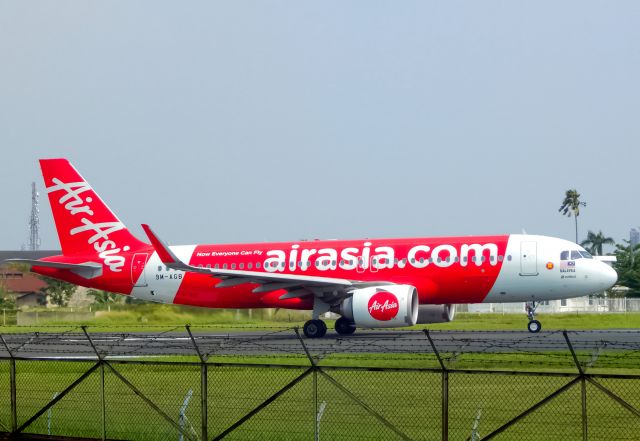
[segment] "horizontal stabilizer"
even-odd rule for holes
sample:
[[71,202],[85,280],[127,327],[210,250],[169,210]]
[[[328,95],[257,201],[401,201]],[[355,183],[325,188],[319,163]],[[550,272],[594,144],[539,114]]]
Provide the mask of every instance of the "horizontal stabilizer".
[[102,274],[102,265],[95,262],[88,262],[80,264],[35,260],[14,258],[16,259],[8,259],[4,262],[13,263],[18,263],[27,264],[34,266],[69,270],[74,273],[84,278],[89,279],[101,276]]

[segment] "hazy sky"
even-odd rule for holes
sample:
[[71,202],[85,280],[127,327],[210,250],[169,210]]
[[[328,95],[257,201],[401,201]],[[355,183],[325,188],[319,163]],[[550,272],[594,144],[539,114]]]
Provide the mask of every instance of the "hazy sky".
[[[67,156],[134,233],[143,235],[139,223],[149,223],[170,243],[269,241],[307,239],[489,234],[525,231],[573,239],[573,221],[557,213],[566,189],[576,187],[588,205],[579,220],[581,234],[599,229],[619,240],[640,224],[638,197],[640,154],[640,2],[636,1],[328,1],[107,1],[0,1],[0,175],[2,218],[0,249],[17,249],[27,241],[31,180],[43,189],[37,158]],[[59,247],[45,195],[41,199],[42,248]]]

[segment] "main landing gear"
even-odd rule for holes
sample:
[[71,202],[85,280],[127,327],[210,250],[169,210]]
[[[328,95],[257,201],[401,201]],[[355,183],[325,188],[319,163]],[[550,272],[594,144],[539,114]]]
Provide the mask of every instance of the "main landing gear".
[[[303,328],[304,335],[308,338],[320,338],[325,336],[327,329],[325,322],[319,319],[313,319],[306,322]],[[340,317],[335,323],[335,330],[340,335],[350,335],[354,333],[356,329],[355,324],[343,317]]]
[[536,311],[538,305],[535,301],[531,301],[526,303],[526,307],[525,307],[529,321],[527,326],[530,333],[537,333],[542,329],[542,325],[539,321],[535,319]]
[[303,331],[306,337],[311,338],[319,338],[323,337],[326,333],[327,329],[325,322],[319,319],[313,319],[308,321],[304,324]]
[[335,323],[335,329],[338,334],[343,335],[350,335],[354,333],[356,329],[355,323],[352,322],[341,316]]

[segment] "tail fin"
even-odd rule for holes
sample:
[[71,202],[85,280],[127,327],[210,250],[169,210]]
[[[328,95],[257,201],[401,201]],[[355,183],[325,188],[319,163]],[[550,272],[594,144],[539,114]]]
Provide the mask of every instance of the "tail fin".
[[106,265],[118,267],[121,260],[121,253],[149,246],[134,237],[125,226],[100,198],[92,188],[66,159],[41,159],[40,163],[45,185],[62,249],[63,255],[99,255]]

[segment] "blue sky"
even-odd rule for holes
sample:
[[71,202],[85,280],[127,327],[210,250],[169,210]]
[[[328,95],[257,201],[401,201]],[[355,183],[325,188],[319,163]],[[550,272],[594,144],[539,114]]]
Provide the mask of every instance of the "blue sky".
[[[1,0],[0,5],[0,181],[3,211],[0,249],[18,248],[27,241],[31,180],[41,186],[37,158],[67,156],[134,233],[143,235],[139,223],[149,223],[170,243],[270,241],[309,238],[349,238],[487,234],[525,231],[573,239],[573,222],[557,213],[565,190],[576,187],[588,204],[580,218],[580,231],[601,230],[619,240],[640,224],[636,175],[640,157],[640,3],[587,1],[323,2],[266,1],[200,2],[139,1],[87,2],[83,1],[23,2]],[[48,202],[42,197],[41,226],[44,248],[58,247]]]

